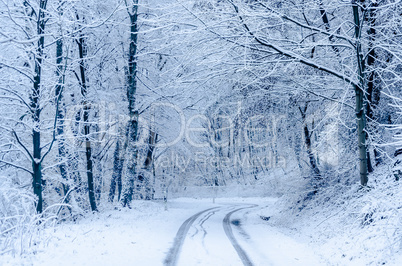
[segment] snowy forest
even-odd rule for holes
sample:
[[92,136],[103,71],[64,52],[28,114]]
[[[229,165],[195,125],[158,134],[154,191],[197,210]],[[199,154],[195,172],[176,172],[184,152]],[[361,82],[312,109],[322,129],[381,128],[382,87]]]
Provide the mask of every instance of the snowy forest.
[[[402,2],[398,0],[123,0],[0,0],[0,265],[20,265],[59,264],[56,250],[74,248],[66,234],[75,230],[77,235],[103,234],[107,223],[114,231],[114,246],[125,246],[116,231],[128,223],[157,228],[164,222],[169,229],[159,228],[159,232],[172,231],[158,252],[146,249],[141,239],[153,247],[152,229],[133,231],[130,239],[142,247],[131,259],[128,251],[120,258],[123,265],[196,265],[185,255],[187,242],[176,243],[180,232],[174,237],[181,223],[193,214],[216,204],[244,204],[242,220],[230,220],[229,213],[224,220],[225,233],[232,242],[237,238],[241,246],[248,246],[241,230],[261,233],[266,229],[268,240],[275,227],[281,235],[276,241],[284,241],[282,250],[272,241],[272,254],[259,261],[251,248],[240,251],[235,247],[241,265],[399,265],[402,261],[402,132]],[[291,247],[289,237],[304,243],[295,251],[314,250],[313,255],[290,262],[275,254]],[[77,255],[78,265],[119,265],[117,256],[98,255],[96,249],[84,252],[96,258],[88,261]],[[90,240],[82,240],[82,247],[97,246],[100,240],[91,235]],[[199,265],[233,265],[237,263],[211,261]],[[148,254],[157,261],[152,262],[138,254]],[[109,220],[119,214],[121,224]],[[179,251],[168,250],[172,243]],[[208,251],[201,258],[213,257]]]

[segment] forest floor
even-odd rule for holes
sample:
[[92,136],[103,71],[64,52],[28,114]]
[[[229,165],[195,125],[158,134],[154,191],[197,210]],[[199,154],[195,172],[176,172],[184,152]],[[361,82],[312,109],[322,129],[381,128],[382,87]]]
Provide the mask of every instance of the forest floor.
[[[121,209],[105,210],[99,213],[83,216],[74,221],[64,222],[46,229],[41,234],[41,240],[35,245],[31,253],[20,256],[0,255],[0,265],[169,265],[243,265],[379,265],[373,258],[382,256],[364,256],[370,251],[361,251],[359,245],[353,245],[353,234],[344,235],[335,230],[336,236],[331,235],[331,226],[339,226],[336,219],[331,223],[331,218],[320,215],[310,223],[306,215],[287,216],[283,209],[283,204],[276,198],[238,198],[206,199],[180,198],[165,203],[161,201],[134,201],[132,209],[125,208]],[[398,265],[398,258],[394,257],[387,261],[387,265]]]

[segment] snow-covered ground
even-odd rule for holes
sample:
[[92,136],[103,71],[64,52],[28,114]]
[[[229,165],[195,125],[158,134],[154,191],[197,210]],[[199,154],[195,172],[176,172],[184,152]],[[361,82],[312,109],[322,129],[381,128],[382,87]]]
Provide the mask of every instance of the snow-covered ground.
[[161,265],[166,253],[169,249],[177,230],[183,221],[190,215],[211,205],[205,202],[195,202],[191,200],[187,202],[169,202],[167,212],[163,202],[145,202],[141,201],[133,203],[133,209],[124,208],[119,210],[112,210],[94,214],[89,214],[85,217],[81,217],[75,222],[67,222],[48,229],[44,232],[46,236],[35,254],[31,254],[21,258],[2,257],[3,265],[17,265],[22,264],[27,265],[31,264],[36,265]]
[[261,211],[262,215],[272,217],[266,224],[290,237],[294,240],[309,244],[312,249],[329,265],[402,265],[402,193],[401,184],[387,167],[377,168],[377,173],[371,175],[369,187],[363,188],[358,184],[347,182],[347,178],[328,183],[325,188],[321,188],[315,196],[309,199],[305,199],[307,192],[287,193],[277,201],[274,208],[266,208]]
[[[285,210],[283,199],[273,198],[217,198],[214,204],[212,199],[201,199],[181,198],[167,202],[134,201],[133,210],[128,208],[105,210],[100,213],[90,214],[79,218],[74,222],[64,222],[46,229],[41,234],[41,241],[33,248],[31,253],[21,256],[1,255],[0,265],[165,265],[171,265],[166,259],[173,254],[173,246],[181,241],[182,246],[177,252],[176,265],[361,265],[378,265],[380,260],[389,265],[401,265],[398,253],[393,253],[392,257],[384,258],[390,251],[380,250],[384,245],[378,242],[383,240],[380,229],[376,228],[377,236],[371,227],[360,231],[365,233],[363,237],[358,237],[358,229],[341,232],[340,220],[342,215],[325,217],[315,208],[307,208],[298,214],[290,215],[291,210]],[[241,258],[239,251],[234,246],[225,227],[225,218],[235,240],[247,258]],[[183,223],[189,225],[183,239],[179,239],[178,230],[184,228]],[[308,219],[314,209],[316,216]]]
[[[42,241],[36,249],[35,253],[21,257],[2,256],[2,265],[153,265],[162,265],[172,247],[177,231],[185,220],[196,213],[209,208],[217,208],[216,212],[201,216],[193,224],[188,232],[178,259],[178,265],[219,265],[243,265],[226,235],[222,223],[225,215],[237,207],[247,206],[248,203],[258,204],[258,207],[246,208],[232,214],[230,218],[238,222],[231,225],[236,239],[255,265],[318,265],[318,260],[307,244],[297,241],[266,224],[259,214],[262,208],[274,208],[276,199],[268,198],[253,198],[245,199],[235,198],[233,199],[217,199],[214,204],[211,199],[198,200],[194,199],[179,199],[168,202],[166,211],[164,202],[135,202],[135,207],[131,209],[112,210],[99,214],[90,214],[74,222],[63,223],[47,229],[43,234]],[[195,236],[201,222],[206,231]]]

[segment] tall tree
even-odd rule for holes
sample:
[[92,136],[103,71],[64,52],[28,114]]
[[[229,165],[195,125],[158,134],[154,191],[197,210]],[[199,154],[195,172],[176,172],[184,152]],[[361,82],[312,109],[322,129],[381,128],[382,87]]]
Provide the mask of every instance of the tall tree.
[[33,159],[32,163],[33,173],[33,184],[34,194],[37,196],[38,200],[36,209],[38,213],[41,213],[43,209],[42,186],[42,161],[43,159],[41,153],[41,138],[40,125],[41,121],[40,117],[41,113],[40,99],[41,93],[41,87],[42,67],[44,51],[45,37],[46,15],[47,0],[41,0],[39,3],[39,8],[37,18],[37,36],[39,37],[36,49],[35,60],[34,77],[33,88],[31,96],[31,102],[32,116],[34,123],[33,132]]
[[[65,82],[65,67],[66,63],[63,56],[63,47],[64,43],[62,34],[61,25],[59,25],[60,29],[60,34],[56,42],[56,76],[58,79],[55,91],[56,105],[57,105],[56,110],[57,131],[58,141],[58,152],[60,163],[59,167],[60,173],[64,183],[62,184],[64,196],[66,197],[69,190],[69,187],[67,183],[67,166],[65,162],[67,155],[65,139],[64,134],[64,118],[65,108],[63,103],[63,97]],[[63,15],[62,6],[64,1],[59,1],[58,12],[60,17]]]
[[[380,102],[381,88],[376,79],[378,79],[378,76],[376,72],[376,65],[377,55],[375,45],[377,35],[376,32],[376,11],[379,6],[379,3],[375,1],[371,1],[367,3],[369,1],[361,0],[363,6],[364,20],[367,24],[368,28],[367,32],[368,36],[368,40],[367,67],[366,73],[367,91],[367,115],[369,128],[374,134],[377,130],[379,120],[376,109]],[[376,165],[380,164],[382,160],[381,155],[377,148],[374,146],[374,157]],[[370,156],[369,158],[369,167],[370,173],[374,169],[371,167]]]
[[[87,48],[83,34],[81,32],[77,41],[78,48],[79,52],[79,60],[80,76],[76,78],[80,81],[81,93],[83,99],[82,103],[83,107],[83,118],[84,128],[85,146],[86,164],[86,168],[88,187],[88,193],[90,205],[92,211],[97,211],[96,201],[95,196],[94,181],[93,168],[93,161],[92,154],[91,141],[89,136],[90,132],[89,114],[90,108],[90,104],[87,98],[88,91],[87,82],[85,62],[87,55]],[[77,20],[80,20],[78,13],[77,15]]]
[[126,6],[130,21],[130,37],[128,61],[127,93],[129,121],[128,124],[128,138],[126,166],[126,174],[123,189],[122,202],[123,206],[129,205],[133,197],[134,189],[134,183],[136,176],[136,171],[138,151],[136,145],[138,130],[138,118],[139,114],[136,105],[137,77],[137,59],[138,25],[138,0],[134,0],[129,5],[126,0]]
[[355,28],[355,44],[356,60],[358,68],[358,83],[354,84],[355,91],[356,105],[357,128],[358,134],[359,159],[360,163],[360,173],[361,185],[367,185],[368,179],[368,156],[367,158],[368,151],[366,143],[367,136],[366,127],[366,117],[365,94],[364,96],[366,90],[365,87],[364,73],[365,69],[365,62],[363,57],[361,33],[362,33],[361,24],[361,17],[359,13],[359,7],[356,0],[352,0],[352,5]]

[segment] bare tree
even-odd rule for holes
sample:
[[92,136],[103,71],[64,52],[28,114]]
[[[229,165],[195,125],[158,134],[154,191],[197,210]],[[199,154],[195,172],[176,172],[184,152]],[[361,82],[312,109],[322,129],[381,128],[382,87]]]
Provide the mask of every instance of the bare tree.
[[123,189],[122,202],[123,206],[129,205],[132,199],[134,190],[134,183],[136,176],[137,159],[138,151],[136,145],[138,130],[138,118],[139,114],[136,105],[137,77],[137,53],[138,31],[138,0],[134,0],[129,5],[126,1],[126,6],[130,20],[130,36],[128,65],[127,88],[128,109],[129,119],[127,130],[128,130],[126,164],[126,174]]

